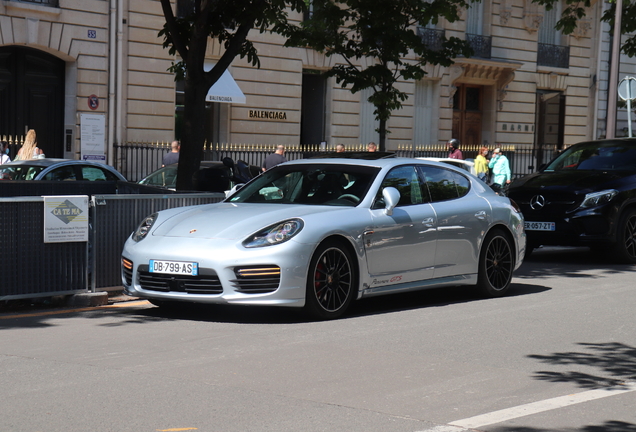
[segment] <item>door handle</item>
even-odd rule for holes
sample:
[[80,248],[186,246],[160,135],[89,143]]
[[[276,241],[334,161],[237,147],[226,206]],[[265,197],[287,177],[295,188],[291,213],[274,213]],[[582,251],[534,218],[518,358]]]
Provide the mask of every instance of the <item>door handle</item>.
[[434,218],[430,217],[432,218],[427,218],[422,221],[422,224],[427,226],[428,227],[432,227],[434,224]]

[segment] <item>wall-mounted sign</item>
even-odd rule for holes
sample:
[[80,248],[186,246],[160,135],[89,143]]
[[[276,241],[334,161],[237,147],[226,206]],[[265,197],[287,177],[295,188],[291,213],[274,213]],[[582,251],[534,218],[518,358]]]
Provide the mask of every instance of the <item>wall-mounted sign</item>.
[[254,110],[249,110],[249,117],[252,118],[266,119],[277,120],[286,120],[287,118],[286,112],[280,111],[276,111]]
[[96,110],[99,106],[99,99],[97,96],[93,94],[88,97],[88,107],[92,110]]
[[88,196],[44,196],[44,243],[84,242],[88,241]]
[[105,115],[101,114],[82,113],[80,117],[81,127],[81,159],[102,162],[106,162],[105,151]]

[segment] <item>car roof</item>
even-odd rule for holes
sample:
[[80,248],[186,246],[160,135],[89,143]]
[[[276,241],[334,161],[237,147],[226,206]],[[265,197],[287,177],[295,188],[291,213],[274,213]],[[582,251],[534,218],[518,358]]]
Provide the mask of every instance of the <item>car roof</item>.
[[52,158],[41,158],[43,159],[38,159],[20,160],[9,162],[2,165],[9,166],[16,166],[21,165],[38,166],[47,167],[55,164],[67,162],[75,162],[82,163],[85,161],[74,160],[70,159]]
[[386,158],[391,158],[396,156],[396,154],[392,152],[384,152],[376,151],[378,152],[360,151],[345,151],[343,152],[319,152],[312,154],[310,154],[305,158],[310,159],[335,158],[350,159],[355,159],[372,160]]
[[460,168],[445,163],[423,159],[400,157],[391,157],[391,158],[371,160],[359,159],[352,159],[348,158],[344,159],[331,158],[319,159],[301,159],[285,162],[279,166],[299,165],[297,164],[310,165],[326,164],[339,165],[353,165],[374,167],[381,168],[397,166],[407,164],[426,164],[464,171]]

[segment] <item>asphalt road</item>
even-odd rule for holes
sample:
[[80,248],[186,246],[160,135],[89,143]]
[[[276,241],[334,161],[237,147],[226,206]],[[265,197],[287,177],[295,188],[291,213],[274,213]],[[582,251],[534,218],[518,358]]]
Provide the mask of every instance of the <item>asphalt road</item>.
[[516,274],[509,297],[483,300],[468,288],[435,290],[359,301],[344,319],[328,322],[310,322],[291,310],[250,308],[190,307],[167,313],[142,301],[75,310],[57,308],[0,313],[0,431],[92,431],[142,432],[169,431],[337,431],[460,432],[470,430],[498,432],[636,432],[636,286],[633,267],[618,265],[581,249],[551,249],[538,251]]

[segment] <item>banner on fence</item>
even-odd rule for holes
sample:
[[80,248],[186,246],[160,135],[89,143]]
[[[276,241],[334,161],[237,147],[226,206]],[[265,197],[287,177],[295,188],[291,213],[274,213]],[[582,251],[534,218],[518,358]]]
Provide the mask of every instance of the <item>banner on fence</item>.
[[44,243],[88,242],[88,225],[89,213],[88,196],[44,196]]

